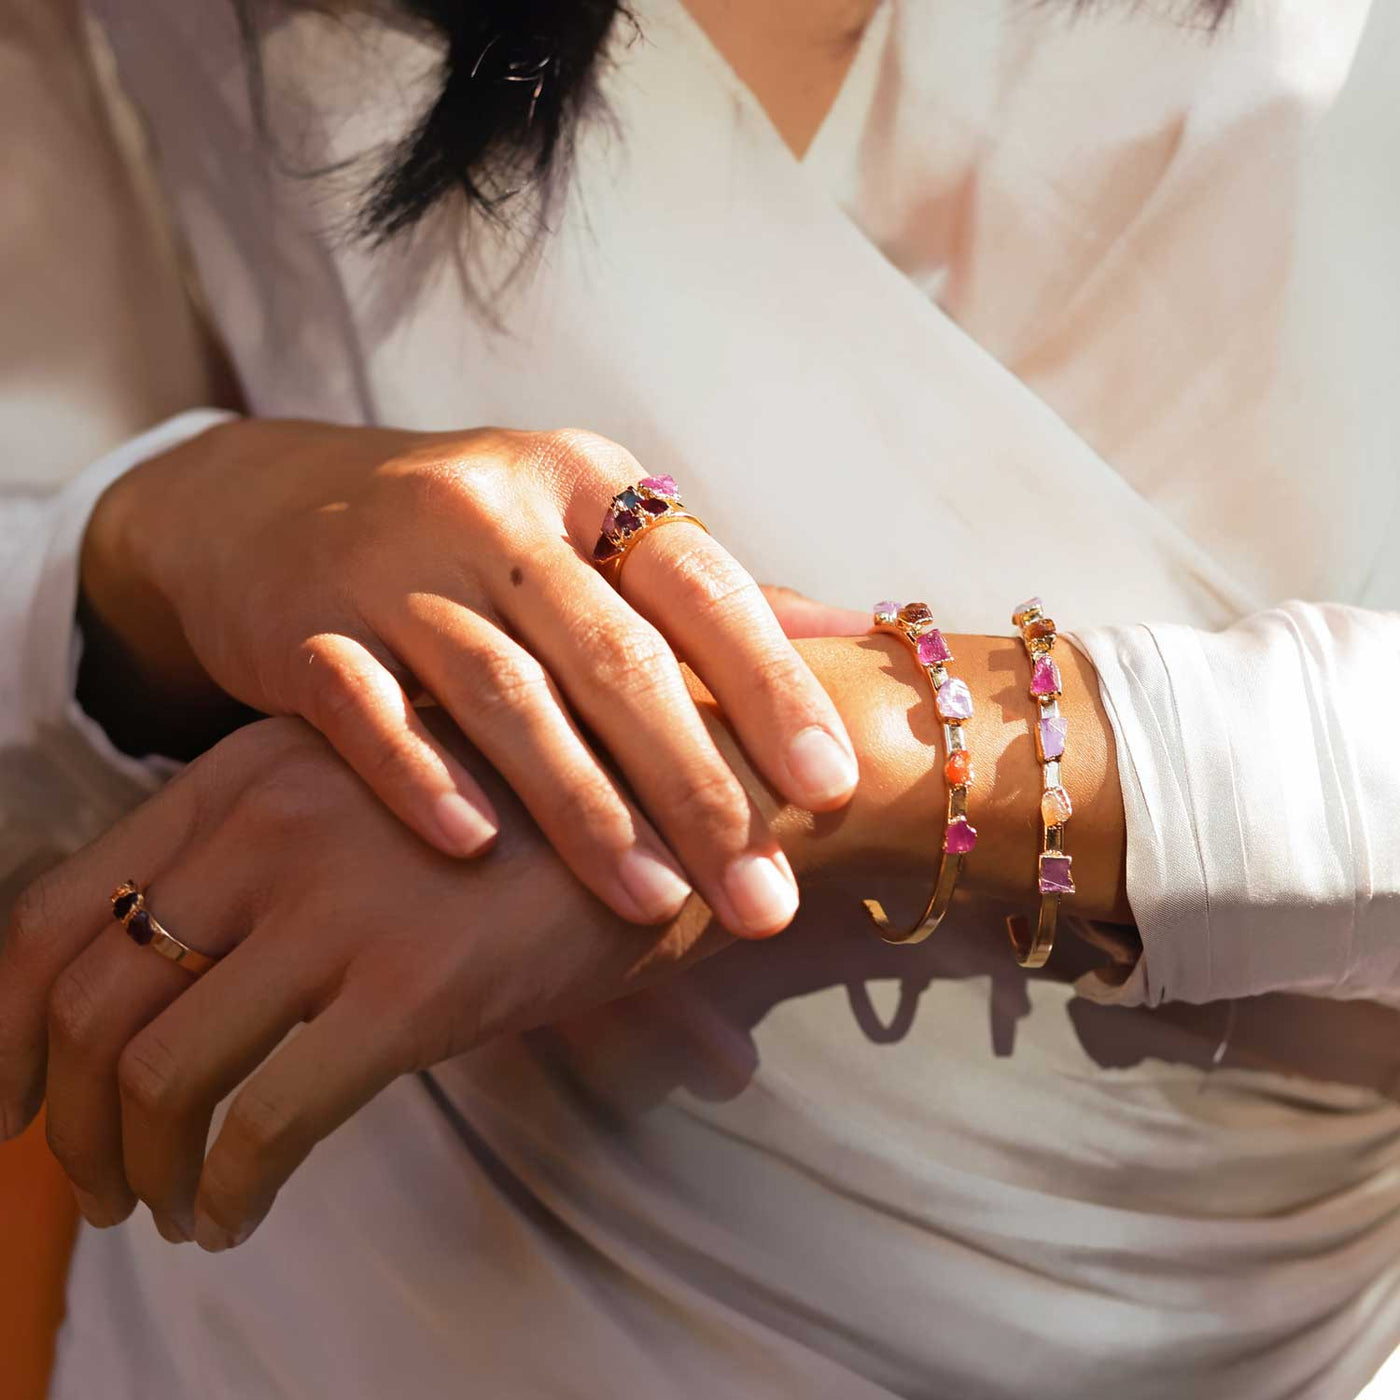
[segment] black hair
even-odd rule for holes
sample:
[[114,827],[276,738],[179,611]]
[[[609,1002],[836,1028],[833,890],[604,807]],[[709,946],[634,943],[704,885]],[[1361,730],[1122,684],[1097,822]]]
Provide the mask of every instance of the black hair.
[[[418,23],[439,42],[442,54],[436,90],[408,132],[396,141],[366,186],[359,212],[359,232],[378,243],[410,228],[454,191],[491,219],[506,222],[521,195],[540,191],[553,168],[566,163],[573,127],[593,88],[603,50],[616,24],[636,25],[624,0],[394,0],[386,6],[399,18]],[[1235,0],[1184,0],[1189,13],[1212,32],[1222,22]],[[260,0],[233,0],[256,74],[258,32],[252,7]],[[1107,0],[1072,0],[1075,10],[1093,11]],[[282,4],[318,9],[317,0],[282,0]]]

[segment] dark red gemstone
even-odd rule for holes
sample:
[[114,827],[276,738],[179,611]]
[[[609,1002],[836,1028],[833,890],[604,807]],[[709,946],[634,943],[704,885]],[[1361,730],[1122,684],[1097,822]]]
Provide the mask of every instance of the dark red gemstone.
[[641,522],[640,517],[632,511],[625,511],[617,513],[616,524],[618,530],[624,534],[628,534],[640,528]]
[[618,552],[617,548],[606,535],[600,535],[593,551],[593,558],[595,562],[603,562],[612,557]]
[[670,507],[666,501],[657,499],[646,499],[641,502],[642,509],[655,516],[659,516],[667,513]]
[[130,937],[139,945],[145,945],[149,943],[153,935],[153,931],[149,914],[144,908],[135,912],[126,925],[126,930]]
[[112,903],[114,918],[119,921],[125,919],[126,915],[134,908],[138,901],[139,895],[137,891],[133,890],[114,899]]

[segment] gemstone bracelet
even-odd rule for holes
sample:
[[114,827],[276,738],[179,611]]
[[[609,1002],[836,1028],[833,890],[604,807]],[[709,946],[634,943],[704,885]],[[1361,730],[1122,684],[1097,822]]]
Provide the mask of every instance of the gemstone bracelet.
[[926,603],[910,603],[901,608],[893,602],[877,603],[871,631],[896,635],[910,645],[932,684],[936,711],[943,724],[946,757],[944,774],[947,785],[947,817],[942,850],[934,891],[920,920],[910,931],[894,931],[879,900],[869,899],[862,902],[885,942],[910,945],[925,940],[939,925],[949,910],[965,857],[976,846],[977,832],[967,819],[967,791],[974,779],[971,757],[964,744],[963,725],[973,714],[972,696],[965,682],[947,674],[946,664],[954,658]]
[[1038,867],[1039,912],[1033,939],[1026,918],[1016,915],[1008,919],[1008,929],[1018,962],[1025,968],[1038,968],[1046,964],[1053,947],[1061,897],[1075,892],[1071,868],[1072,857],[1064,851],[1065,826],[1072,813],[1072,802],[1061,781],[1061,764],[1065,748],[1067,720],[1060,715],[1058,702],[1062,688],[1060,671],[1052,655],[1056,639],[1055,622],[1044,615],[1042,600],[1035,596],[1019,606],[1011,620],[1020,631],[1031,665],[1030,695],[1037,703],[1036,744],[1044,778],[1040,806],[1043,831]]

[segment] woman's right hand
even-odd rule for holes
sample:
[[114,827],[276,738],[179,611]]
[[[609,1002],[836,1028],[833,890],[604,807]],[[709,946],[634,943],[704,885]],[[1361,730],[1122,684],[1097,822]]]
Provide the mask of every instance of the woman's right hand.
[[[755,582],[717,542],[695,527],[654,530],[633,547],[625,601],[589,562],[601,517],[614,494],[646,473],[622,447],[585,432],[431,434],[248,419],[218,427],[128,472],[98,502],[83,548],[85,603],[144,676],[143,692],[167,695],[172,709],[215,688],[262,712],[306,717],[401,819],[444,853],[470,857],[491,845],[497,816],[480,786],[424,724],[411,699],[426,690],[505,778],[576,876],[621,916],[645,924],[672,918],[690,891],[682,868],[731,933],[762,937],[787,925],[798,903],[786,859],[699,719],[675,657],[682,654],[714,693],[759,771],[787,801],[814,811],[843,805],[855,787],[856,759],[838,713],[783,633]],[[661,833],[634,807],[586,737],[585,726],[609,753]]]

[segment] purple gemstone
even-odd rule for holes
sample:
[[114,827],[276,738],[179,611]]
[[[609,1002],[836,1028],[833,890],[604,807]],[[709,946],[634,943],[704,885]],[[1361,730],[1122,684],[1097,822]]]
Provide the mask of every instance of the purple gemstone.
[[678,494],[678,488],[675,479],[669,474],[646,477],[639,482],[640,486],[659,495],[674,496]]
[[944,851],[954,854],[966,854],[975,848],[978,833],[965,818],[956,818],[948,824],[945,834]]
[[658,516],[668,513],[670,506],[667,501],[652,498],[648,498],[641,501],[641,509],[654,516]]
[[612,509],[609,509],[602,522],[601,530],[604,535],[610,535],[615,531],[617,519],[616,514]]
[[149,913],[143,909],[138,909],[131,917],[126,926],[126,933],[139,945],[145,945],[150,942],[153,934]]
[[114,900],[112,905],[114,918],[118,921],[125,919],[126,915],[134,908],[141,896],[134,890],[120,896]]
[[1075,893],[1071,869],[1072,856],[1060,854],[1045,854],[1040,857],[1039,880],[1039,890],[1043,893]]
[[941,632],[936,628],[918,638],[916,648],[919,662],[926,666],[940,665],[952,659],[952,654]]
[[615,521],[615,531],[625,535],[631,533],[641,527],[641,519],[637,514],[631,511],[623,511],[617,514]]
[[1046,717],[1038,721],[1038,737],[1041,762],[1059,759],[1064,753],[1067,730],[1067,720],[1062,717]]
[[875,604],[873,612],[878,615],[893,615],[898,613],[898,604],[892,600],[884,600]]
[[593,552],[593,561],[601,563],[618,553],[617,546],[605,535],[601,535],[595,545]]
[[1038,596],[1034,596],[1021,603],[1015,611],[1013,618],[1020,618],[1029,613],[1037,611],[1043,611],[1043,600]]
[[1031,688],[1031,695],[1036,696],[1058,695],[1061,691],[1061,676],[1057,665],[1049,656],[1039,658],[1034,664]]
[[973,702],[971,694],[965,682],[961,678],[953,677],[944,682],[937,691],[936,706],[939,714],[944,720],[959,721],[971,718],[973,714]]

